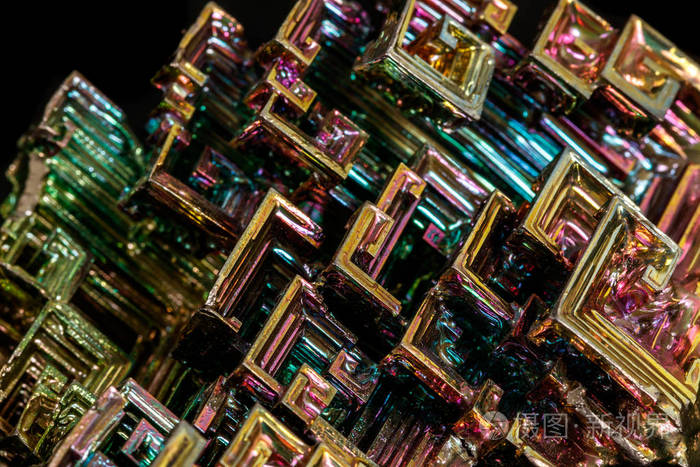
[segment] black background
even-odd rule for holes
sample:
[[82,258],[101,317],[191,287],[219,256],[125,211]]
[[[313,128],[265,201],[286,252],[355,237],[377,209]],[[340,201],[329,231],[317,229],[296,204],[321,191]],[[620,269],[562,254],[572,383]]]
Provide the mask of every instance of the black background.
[[[149,80],[161,66],[166,63],[177,46],[183,32],[195,19],[206,1],[202,0],[170,1],[157,0],[129,1],[55,2],[37,3],[26,0],[8,10],[3,4],[2,23],[2,74],[5,82],[1,95],[0,170],[4,173],[5,167],[14,157],[17,140],[30,124],[38,119],[48,98],[71,70],[78,70],[126,112],[133,129],[140,135],[148,112],[158,103],[159,95]],[[698,17],[692,3],[673,0],[646,3],[628,0],[590,0],[585,3],[615,26],[622,27],[631,13],[639,15],[686,52],[698,57],[700,50]],[[294,1],[288,0],[220,0],[219,4],[243,24],[249,43],[254,47],[272,37]],[[528,45],[546,9],[554,0],[516,0],[519,8],[509,32]],[[3,195],[5,182],[3,176],[0,180],[0,196]]]

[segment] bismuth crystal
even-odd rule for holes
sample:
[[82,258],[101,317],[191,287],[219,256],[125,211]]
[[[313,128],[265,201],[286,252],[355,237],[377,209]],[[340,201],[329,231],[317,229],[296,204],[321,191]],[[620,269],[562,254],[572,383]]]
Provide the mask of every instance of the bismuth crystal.
[[0,207],[0,462],[10,465],[171,466],[314,465],[323,466],[700,465],[700,151],[700,65],[636,15],[618,29],[578,0],[559,0],[545,16],[533,44],[521,44],[507,32],[518,6],[506,0],[297,0],[275,36],[254,51],[246,42],[244,26],[215,3],[208,4],[152,81],[163,97],[148,119],[146,141],[138,141],[122,111],[77,71],[52,96],[40,121],[20,139],[18,157],[7,172],[12,191]]

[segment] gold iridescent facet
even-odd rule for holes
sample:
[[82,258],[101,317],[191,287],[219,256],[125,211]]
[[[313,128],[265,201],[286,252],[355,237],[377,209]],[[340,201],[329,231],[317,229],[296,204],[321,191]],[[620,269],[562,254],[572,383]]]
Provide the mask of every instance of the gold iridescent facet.
[[700,465],[700,167],[700,65],[636,15],[620,30],[579,0],[558,0],[543,15],[532,50],[507,31],[528,5],[507,0],[297,0],[271,40],[253,49],[240,22],[215,3],[208,2],[152,82],[160,93],[160,103],[148,116],[143,144],[127,124],[125,113],[76,71],[70,74],[51,98],[39,122],[23,136],[8,174],[10,193],[0,208],[0,465],[181,466],[518,466]]

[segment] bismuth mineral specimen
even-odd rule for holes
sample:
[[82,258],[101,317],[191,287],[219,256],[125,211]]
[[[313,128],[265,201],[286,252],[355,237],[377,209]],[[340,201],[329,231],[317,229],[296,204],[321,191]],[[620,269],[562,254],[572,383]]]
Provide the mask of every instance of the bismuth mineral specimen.
[[163,97],[148,119],[146,141],[138,141],[121,109],[78,72],[72,73],[49,100],[42,118],[20,139],[18,156],[8,171],[12,191],[0,208],[0,461],[8,465],[87,466],[437,466],[554,466],[659,465],[700,466],[700,322],[700,65],[635,15],[618,29],[577,0],[560,0],[544,16],[534,44],[522,45],[507,32],[518,7],[508,0],[298,0],[273,38],[255,51],[248,46],[242,24],[213,2],[207,5],[152,82]]

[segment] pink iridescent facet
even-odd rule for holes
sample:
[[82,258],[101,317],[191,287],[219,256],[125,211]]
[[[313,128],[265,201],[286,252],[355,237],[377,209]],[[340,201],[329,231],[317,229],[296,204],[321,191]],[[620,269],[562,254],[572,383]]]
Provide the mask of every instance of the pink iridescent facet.
[[617,36],[617,31],[606,22],[577,2],[566,2],[561,15],[557,18],[556,23],[549,33],[544,49],[544,53],[557,63],[564,67],[578,78],[589,84],[595,83]]

